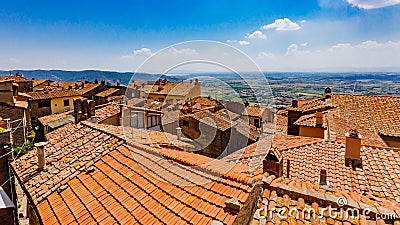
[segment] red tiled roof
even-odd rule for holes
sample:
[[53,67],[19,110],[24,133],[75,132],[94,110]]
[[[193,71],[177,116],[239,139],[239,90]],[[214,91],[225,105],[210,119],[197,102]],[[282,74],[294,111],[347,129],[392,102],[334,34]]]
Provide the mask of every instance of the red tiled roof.
[[96,223],[145,224],[161,223],[170,224],[184,223],[197,224],[207,224],[216,219],[226,224],[232,224],[238,215],[226,209],[225,201],[234,197],[238,199],[241,208],[253,189],[251,185],[255,179],[250,174],[242,173],[243,168],[234,167],[230,164],[193,153],[166,149],[155,149],[132,142],[122,140],[110,132],[106,133],[85,122],[77,125],[67,125],[48,135],[49,142],[45,145],[46,157],[46,166],[44,171],[37,172],[37,159],[35,150],[29,152],[12,163],[14,169],[19,180],[29,193],[44,224]]
[[[382,198],[376,198],[368,193],[362,194],[337,190],[334,189],[330,190],[320,188],[318,184],[314,184],[297,179],[285,178],[275,178],[274,176],[264,177],[264,189],[261,195],[261,199],[251,224],[259,224],[264,219],[269,224],[341,224],[345,225],[358,224],[362,225],[373,224],[386,224],[384,220],[380,219],[377,215],[393,215],[397,218],[385,221],[392,224],[396,219],[398,223],[400,215],[399,206],[395,203]],[[359,215],[351,215],[348,210],[358,210]],[[341,201],[345,204],[341,206],[337,204],[339,197],[347,201]],[[345,213],[339,213],[341,209]]]
[[276,113],[275,118],[275,132],[278,134],[287,134],[288,126],[288,112],[285,110],[280,110]]
[[255,117],[261,117],[264,112],[267,108],[266,107],[256,106],[247,106],[244,111],[243,114],[244,115]]
[[[301,145],[302,146],[291,147],[281,150],[283,157],[283,165],[286,165],[287,161],[290,160],[290,177],[302,179],[313,183],[318,182],[320,170],[325,169],[328,174],[329,185],[335,189],[361,193],[363,191],[370,190],[373,195],[378,197],[387,198],[400,203],[400,174],[397,172],[400,167],[400,162],[397,160],[400,156],[399,149],[367,146],[362,146],[361,151],[362,169],[345,166],[345,148],[344,144],[338,142],[326,141],[320,139],[318,141]],[[283,171],[285,177],[287,175],[286,166]]]
[[[218,115],[207,110],[202,110],[204,111],[200,111],[190,114],[184,116],[189,117],[191,117],[198,121],[202,121],[206,124],[214,127],[214,125],[211,121],[211,120],[214,121],[216,127],[222,131],[226,131],[227,130],[233,126],[233,121],[232,121],[225,117],[221,116]],[[210,119],[205,119],[208,118]]]
[[107,97],[112,95],[120,91],[118,90],[120,89],[113,88],[109,88],[111,89],[108,89],[96,94],[95,96],[100,97]]
[[192,140],[182,137],[182,141],[178,141],[176,135],[158,131],[141,129],[128,127],[116,126],[104,124],[91,124],[97,129],[101,130],[105,132],[111,132],[122,139],[128,138],[131,140],[141,144],[157,148],[164,148],[180,150],[191,151],[196,150]]
[[[47,88],[51,88],[52,90],[56,89],[61,90],[68,90],[71,86],[71,89],[75,90],[81,94],[79,95],[83,95],[96,88],[100,86],[100,84],[90,83],[92,82],[87,83],[80,81],[58,81],[50,84],[51,85]],[[82,87],[83,84],[83,89]]]
[[49,91],[31,92],[27,93],[32,97],[31,100],[39,100],[50,99],[66,97],[72,97],[76,96],[77,97],[81,96],[80,92],[77,92],[76,90],[70,89],[72,90],[59,90]]
[[34,79],[36,80],[32,80],[33,84],[33,88],[34,87],[38,86],[46,82],[49,82],[49,80],[38,80]]
[[319,110],[331,107],[331,104],[330,104],[323,99],[321,98],[314,98],[316,99],[302,100],[297,100],[298,102],[298,106],[296,107],[289,106],[285,109],[287,110],[300,111],[304,112],[308,111]]
[[95,112],[95,116],[99,117],[98,118],[98,122],[102,122],[103,121],[120,113],[120,107],[119,105],[112,102],[102,105],[96,106]]
[[268,135],[262,138],[261,140],[250,145],[224,157],[223,161],[234,162],[240,165],[244,165],[253,168],[257,168],[262,166],[262,161],[271,149],[276,149],[279,151],[288,148],[302,145],[306,143],[312,143],[321,140],[317,138],[312,138],[296,136],[289,136],[278,134],[274,135]]
[[364,128],[384,135],[400,137],[400,97],[382,96],[368,96],[362,95],[340,94],[330,94],[332,104],[336,105],[338,110],[337,115],[348,121],[353,121]]
[[30,81],[30,80],[22,76],[0,76],[0,81],[9,80],[14,80],[14,82],[26,82]]
[[56,114],[52,114],[47,116],[45,116],[38,118],[39,122],[43,125],[47,125],[48,123],[68,117],[72,115],[73,113],[73,111],[69,111],[65,112]]

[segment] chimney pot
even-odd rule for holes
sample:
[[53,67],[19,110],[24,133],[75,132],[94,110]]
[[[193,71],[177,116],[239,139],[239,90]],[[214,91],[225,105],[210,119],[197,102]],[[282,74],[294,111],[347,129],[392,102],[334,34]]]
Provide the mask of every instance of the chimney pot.
[[331,92],[331,88],[327,87],[326,89],[325,87],[325,94],[330,94]]
[[37,150],[38,160],[38,170],[41,171],[42,171],[45,165],[45,154],[44,147],[46,144],[46,142],[40,142],[33,145],[35,146]]
[[176,128],[177,134],[177,139],[180,140],[182,139],[182,128],[178,127]]

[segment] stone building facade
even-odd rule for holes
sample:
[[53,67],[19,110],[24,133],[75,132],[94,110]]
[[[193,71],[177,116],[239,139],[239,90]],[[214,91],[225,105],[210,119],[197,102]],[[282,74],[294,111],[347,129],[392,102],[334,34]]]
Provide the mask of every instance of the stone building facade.
[[1,200],[0,209],[0,224],[5,224],[9,225],[18,224],[16,218],[17,211],[15,202],[12,202],[12,196],[16,196],[14,187],[13,180],[10,176],[9,160],[12,159],[12,141],[11,130],[9,129],[0,133],[0,184],[5,184],[0,187],[0,202]]

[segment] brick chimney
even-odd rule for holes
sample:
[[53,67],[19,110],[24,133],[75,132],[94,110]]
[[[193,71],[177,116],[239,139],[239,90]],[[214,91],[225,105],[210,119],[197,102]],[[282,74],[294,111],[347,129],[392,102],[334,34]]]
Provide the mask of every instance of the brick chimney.
[[323,125],[323,116],[322,112],[318,111],[316,113],[316,127],[322,127]]
[[74,99],[74,112],[75,122],[76,124],[83,120],[85,120],[94,116],[95,116],[95,102],[96,101],[78,98],[76,99]]
[[361,137],[357,130],[356,129],[352,129],[344,136],[346,136],[346,140],[345,155],[346,165],[349,166],[350,164],[354,167],[361,166],[361,158],[360,154],[361,150]]
[[298,100],[297,99],[293,99],[291,105],[293,108],[297,108],[298,106]]

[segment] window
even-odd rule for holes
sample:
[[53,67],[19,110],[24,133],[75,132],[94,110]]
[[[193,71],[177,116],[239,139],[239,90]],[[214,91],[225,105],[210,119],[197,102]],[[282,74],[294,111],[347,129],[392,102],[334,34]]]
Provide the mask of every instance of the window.
[[64,107],[70,106],[70,102],[68,98],[67,100],[64,100]]
[[322,185],[327,185],[327,172],[326,170],[322,170],[320,171],[320,175],[319,184]]
[[185,120],[183,120],[183,126],[189,126],[189,122]]
[[260,120],[258,119],[254,119],[254,126],[258,128],[260,128]]
[[290,160],[287,160],[286,169],[286,177],[289,178],[290,172]]
[[38,102],[38,106],[39,108],[46,107],[50,107],[51,105],[50,100],[39,100]]

